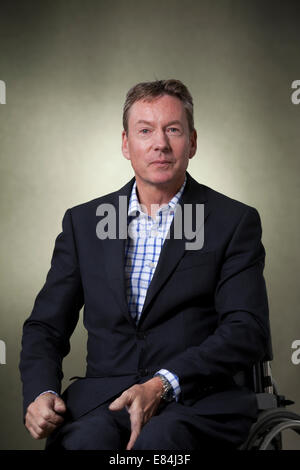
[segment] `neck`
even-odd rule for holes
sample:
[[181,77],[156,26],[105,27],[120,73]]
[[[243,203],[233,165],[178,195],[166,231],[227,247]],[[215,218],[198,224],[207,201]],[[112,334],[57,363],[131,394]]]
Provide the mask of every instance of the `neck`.
[[136,186],[138,199],[140,204],[143,205],[149,215],[154,218],[159,207],[168,203],[180,189],[183,183],[185,178],[185,173],[181,178],[171,184],[148,184],[142,181],[136,177]]

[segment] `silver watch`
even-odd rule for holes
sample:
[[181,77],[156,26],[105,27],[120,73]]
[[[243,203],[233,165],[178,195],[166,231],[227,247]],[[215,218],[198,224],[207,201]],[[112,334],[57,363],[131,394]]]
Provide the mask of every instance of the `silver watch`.
[[163,375],[159,374],[158,375],[162,381],[163,385],[163,389],[162,393],[160,397],[162,400],[167,401],[169,402],[173,400],[173,392],[172,394],[173,389],[171,384]]

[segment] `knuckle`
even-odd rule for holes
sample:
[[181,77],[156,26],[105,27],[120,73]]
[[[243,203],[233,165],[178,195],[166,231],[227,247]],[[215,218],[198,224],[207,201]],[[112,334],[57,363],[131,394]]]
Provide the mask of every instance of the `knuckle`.
[[39,438],[38,437],[38,435],[32,427],[29,427],[27,428],[31,436],[35,439]]
[[46,421],[42,418],[41,418],[37,421],[37,425],[43,430],[47,427],[47,425]]
[[45,421],[48,421],[51,417],[51,413],[47,410],[43,412],[42,416]]
[[54,425],[60,424],[63,420],[64,419],[60,416],[54,415],[56,416],[51,417],[51,423],[56,424]]
[[26,415],[27,414],[28,414],[32,413],[35,408],[35,404],[33,402],[28,406],[27,411]]

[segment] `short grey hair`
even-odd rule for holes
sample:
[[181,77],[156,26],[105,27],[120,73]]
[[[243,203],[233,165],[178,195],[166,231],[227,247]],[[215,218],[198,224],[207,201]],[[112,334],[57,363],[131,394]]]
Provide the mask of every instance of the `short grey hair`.
[[194,131],[193,101],[193,99],[188,89],[181,81],[174,79],[169,79],[167,80],[158,80],[138,83],[128,91],[124,105],[123,112],[123,126],[127,135],[128,133],[128,114],[131,107],[135,102],[140,100],[151,101],[154,99],[164,95],[168,95],[176,97],[181,100],[185,109],[190,132]]

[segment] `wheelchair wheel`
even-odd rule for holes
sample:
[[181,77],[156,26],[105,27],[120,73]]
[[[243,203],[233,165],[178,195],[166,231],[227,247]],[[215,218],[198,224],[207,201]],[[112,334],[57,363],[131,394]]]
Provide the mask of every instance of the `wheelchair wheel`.
[[[277,408],[275,409],[264,411],[260,414],[257,421],[251,429],[248,438],[245,443],[241,446],[240,450],[282,450],[282,444],[281,431],[289,427],[291,428],[292,424],[299,422],[300,416],[295,413],[287,411],[284,409]],[[281,424],[283,428],[276,428],[276,426],[280,426]],[[274,429],[275,429],[275,433],[270,434]],[[260,449],[262,445],[264,448]]]

